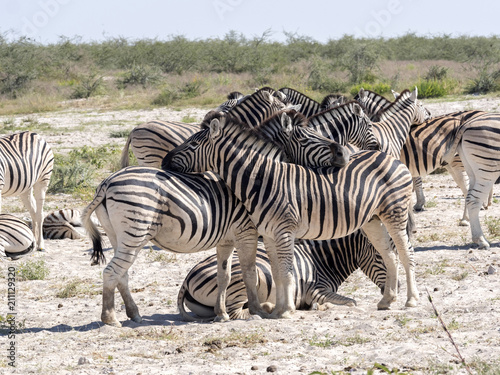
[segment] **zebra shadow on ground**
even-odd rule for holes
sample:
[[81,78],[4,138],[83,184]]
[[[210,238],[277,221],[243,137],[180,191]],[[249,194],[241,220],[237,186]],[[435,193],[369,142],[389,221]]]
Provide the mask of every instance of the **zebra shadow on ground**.
[[[469,250],[486,251],[490,251],[483,249],[478,249],[477,245],[473,243],[470,243],[462,245],[449,245],[443,244],[430,246],[420,247],[414,247],[414,252],[435,251],[458,250]],[[500,248],[500,241],[494,242],[490,241],[490,250],[496,248]]]

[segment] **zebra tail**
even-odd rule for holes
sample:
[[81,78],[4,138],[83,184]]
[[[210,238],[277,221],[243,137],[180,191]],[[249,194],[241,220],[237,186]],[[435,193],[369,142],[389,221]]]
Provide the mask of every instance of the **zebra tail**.
[[82,213],[82,221],[86,231],[88,235],[92,241],[93,245],[93,252],[91,258],[91,266],[103,264],[107,261],[103,252],[103,240],[101,234],[93,220],[91,219],[91,215],[99,205],[103,203],[104,199],[103,189],[101,184],[99,191],[96,194],[93,201],[86,207]]
[[132,132],[131,132],[128,137],[124,147],[121,155],[120,162],[121,168],[125,168],[125,167],[129,166],[129,149],[131,141]]
[[192,303],[196,304],[196,300],[195,302],[187,289],[185,282],[179,290],[177,302],[179,311],[181,316],[184,321],[193,322],[209,322],[213,321],[216,316],[215,314],[211,317],[202,318],[200,317],[195,317],[191,315],[186,311],[185,306],[186,299],[191,299]]

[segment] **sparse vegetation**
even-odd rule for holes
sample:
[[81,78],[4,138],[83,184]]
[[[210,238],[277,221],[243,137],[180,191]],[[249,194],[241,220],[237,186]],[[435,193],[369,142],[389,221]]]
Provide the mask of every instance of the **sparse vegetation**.
[[56,297],[61,298],[69,298],[81,296],[85,297],[86,296],[90,296],[95,295],[102,294],[102,288],[99,288],[92,284],[89,280],[78,279],[74,279],[66,283],[56,294]]
[[22,281],[31,280],[44,280],[48,276],[50,272],[48,266],[47,266],[44,258],[40,258],[36,259],[31,259],[20,264],[17,268],[18,275],[18,279]]

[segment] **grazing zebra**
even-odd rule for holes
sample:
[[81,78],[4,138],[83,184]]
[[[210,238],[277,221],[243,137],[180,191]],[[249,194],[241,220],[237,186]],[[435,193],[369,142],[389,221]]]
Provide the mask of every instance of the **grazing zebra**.
[[80,211],[76,209],[62,209],[60,210],[50,212],[44,219],[43,224],[43,230],[44,238],[49,239],[80,239],[86,234],[82,224]]
[[[200,130],[200,124],[190,124],[174,121],[150,121],[134,128],[129,135],[125,145],[122,151],[120,162],[122,168],[129,165],[129,149],[131,149],[137,159],[139,166],[159,167],[163,158],[167,153],[178,145],[182,143],[193,134]],[[206,116],[209,116],[214,113],[226,113],[230,111],[232,115],[238,118],[242,121],[248,121],[253,126],[255,126],[279,110],[283,109],[285,105],[273,95],[274,90],[265,87],[251,95],[245,96],[238,92],[233,92],[228,95],[228,101],[222,104],[215,110],[208,112]]]
[[380,144],[372,129],[372,124],[357,101],[350,101],[337,107],[326,110],[308,118],[309,127],[315,130],[324,136],[337,142],[343,145],[350,144],[364,150],[380,150]]
[[343,237],[361,228],[380,253],[387,268],[387,279],[382,300],[378,304],[378,309],[388,309],[397,296],[397,255],[390,241],[392,239],[406,271],[407,287],[407,306],[416,306],[418,295],[415,283],[413,249],[408,239],[407,229],[411,194],[411,176],[407,168],[397,159],[378,151],[361,151],[352,155],[348,164],[342,168],[324,168],[310,169],[297,165],[280,162],[268,157],[276,152],[276,146],[255,136],[249,131],[221,116],[212,120],[209,126],[190,138],[167,155],[162,165],[180,172],[198,172],[212,170],[217,173],[244,205],[262,237],[270,259],[277,288],[277,302],[271,317],[288,317],[294,309],[292,282],[293,246],[295,238],[314,239],[329,239]]
[[[229,258],[235,244],[237,248],[249,292],[250,312],[264,314],[257,299],[256,286],[255,255],[257,243],[257,232],[243,205],[220,179],[212,173],[189,175],[143,167],[128,167],[110,176],[99,185],[94,200],[83,212],[82,219],[94,245],[93,263],[97,264],[104,259],[100,234],[90,219],[91,212],[95,212],[115,251],[115,255],[105,269],[103,275],[103,308],[101,318],[104,323],[119,326],[114,309],[114,291],[117,286],[126,305],[127,316],[137,322],[142,320],[128,288],[128,271],[141,249],[148,241],[152,241],[161,248],[175,252],[192,253],[217,247],[219,269],[218,274],[219,291],[216,312],[219,320],[229,319],[225,310],[225,290],[229,282],[231,266]],[[317,135],[317,143],[308,142],[309,147],[331,154],[331,141]],[[295,139],[294,131],[308,138],[315,136],[310,129],[295,125],[290,132],[290,138]],[[285,158],[284,151],[277,149],[274,156],[279,159]],[[300,122],[300,118],[293,118],[291,123]],[[292,153],[286,158],[300,158]],[[284,119],[282,113],[275,118]],[[274,125],[282,124],[277,120]],[[288,128],[289,122],[283,121]]]
[[[301,310],[309,309],[316,303],[321,305],[329,303],[343,305],[356,305],[355,300],[337,294],[337,290],[350,274],[359,268],[383,291],[386,277],[386,268],[379,254],[367,239],[359,230],[350,235],[339,239],[319,241],[305,240],[296,241],[294,245],[294,257],[293,272],[295,289],[293,293],[296,309]],[[213,319],[217,288],[216,278],[217,264],[216,256],[212,255],[199,263],[188,273],[179,291],[177,302],[179,310],[184,320],[193,321],[199,320],[186,312],[185,305],[203,320]],[[246,292],[241,277],[241,270],[237,257],[233,255],[231,282],[227,291],[227,311],[230,319],[247,319],[250,315],[245,307],[247,302]],[[276,298],[276,289],[272,277],[269,259],[262,242],[259,241],[257,253],[257,288],[260,302],[266,304],[266,310],[271,310]]]
[[30,227],[21,220],[9,214],[0,214],[0,249],[6,256],[11,258],[11,260],[16,260],[32,252],[36,245],[35,237]]
[[19,195],[25,207],[29,210],[32,222],[33,232],[35,237],[38,250],[44,250],[44,241],[42,231],[43,209],[46,194],[53,168],[53,163],[54,157],[51,149],[42,137],[35,133],[28,131],[24,132],[0,137],[0,203],[2,197]]
[[300,105],[300,111],[307,119],[311,116],[320,112],[321,110],[320,103],[312,99],[298,91],[287,87],[281,88],[277,91],[282,93],[286,96],[286,100],[290,103],[294,105]]

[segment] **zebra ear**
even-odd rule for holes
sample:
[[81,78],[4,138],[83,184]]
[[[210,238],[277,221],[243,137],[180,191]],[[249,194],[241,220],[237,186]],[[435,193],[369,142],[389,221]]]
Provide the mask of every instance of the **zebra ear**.
[[360,99],[364,99],[366,95],[366,93],[364,89],[364,88],[361,87],[358,93],[359,100]]
[[398,98],[400,94],[397,92],[391,89],[391,91],[395,99],[396,99]]
[[280,120],[282,128],[286,134],[286,135],[290,135],[293,129],[292,123],[292,119],[285,113],[282,113]]
[[359,117],[365,116],[364,115],[364,113],[360,105],[356,104],[354,104],[353,109],[354,114]]
[[214,118],[210,123],[209,127],[210,133],[210,137],[213,139],[219,135],[221,131],[221,126],[220,122],[218,118]]
[[410,96],[411,101],[416,102],[418,94],[418,89],[416,85],[414,91],[413,90]]
[[273,95],[269,92],[267,91],[263,91],[263,93],[264,99],[271,103],[273,103],[274,99]]
[[286,108],[289,109],[297,111],[295,112],[300,112],[301,106],[303,105],[299,104],[294,104],[296,105],[291,105]]

